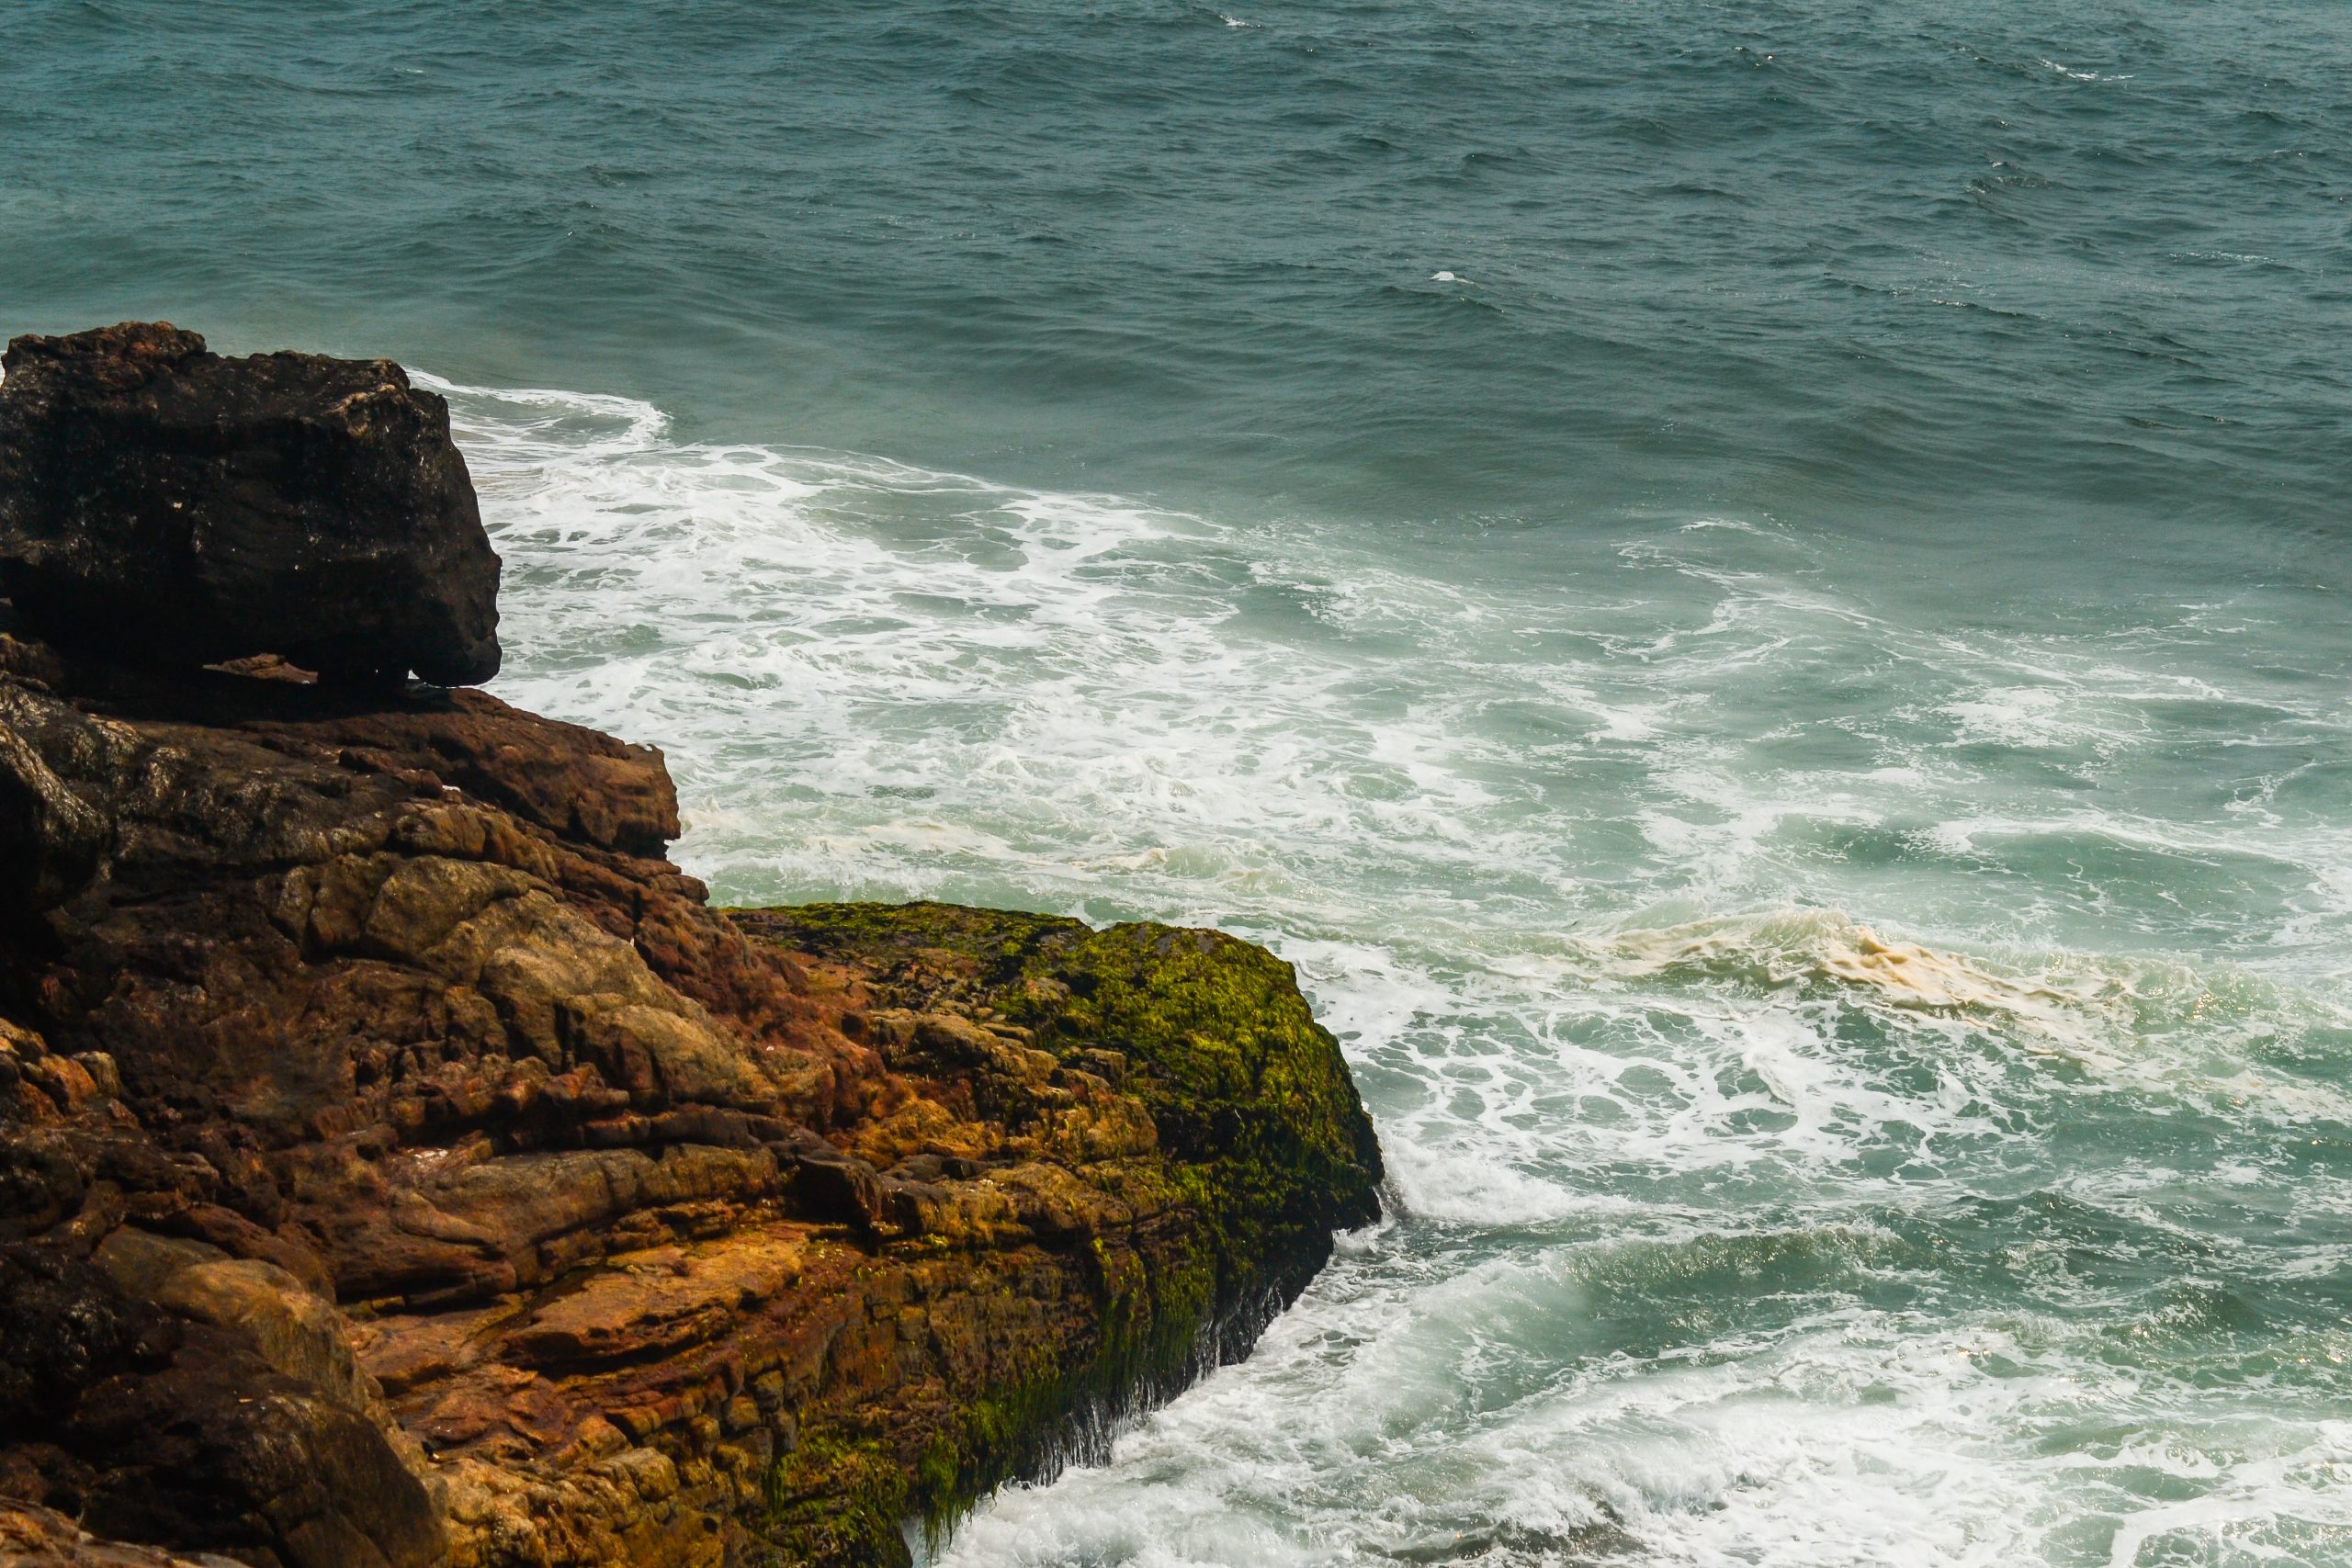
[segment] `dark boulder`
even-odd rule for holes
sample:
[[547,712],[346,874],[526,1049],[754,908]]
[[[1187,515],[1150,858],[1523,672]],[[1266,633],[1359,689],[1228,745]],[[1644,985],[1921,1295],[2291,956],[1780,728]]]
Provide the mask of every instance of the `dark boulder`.
[[161,323],[128,323],[60,337],[18,336],[7,348],[0,390],[0,587],[24,626],[61,646],[119,661],[177,668],[269,653],[335,679],[396,679],[409,671],[441,685],[479,683],[495,674],[498,569],[441,397],[412,388],[398,364],[284,353],[230,359],[208,352],[200,336]]
[[[0,1469],[0,1495],[18,1494],[15,1501],[71,1506],[83,1523],[110,1537],[227,1551],[284,1568],[421,1568],[447,1560],[438,1500],[409,1468],[368,1412],[262,1355],[252,1330],[175,1316],[132,1295],[98,1266],[36,1244],[0,1245],[0,1443],[15,1444],[14,1463]],[[0,1562],[14,1562],[0,1535]],[[146,1251],[173,1245],[147,1239]]]

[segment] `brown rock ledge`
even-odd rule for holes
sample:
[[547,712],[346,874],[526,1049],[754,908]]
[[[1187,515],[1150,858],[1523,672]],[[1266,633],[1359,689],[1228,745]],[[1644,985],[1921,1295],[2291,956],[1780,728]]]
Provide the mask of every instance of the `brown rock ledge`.
[[0,636],[0,1562],[159,1563],[210,1552],[262,1568],[904,1562],[901,1520],[944,1521],[997,1482],[1100,1448],[1107,1419],[1239,1351],[1327,1258],[1331,1230],[1374,1218],[1380,1157],[1342,1061],[1277,959],[1217,933],[916,905],[723,912],[662,855],[678,823],[661,755],[461,691],[349,691],[217,671],[171,679],[73,662],[43,645]]

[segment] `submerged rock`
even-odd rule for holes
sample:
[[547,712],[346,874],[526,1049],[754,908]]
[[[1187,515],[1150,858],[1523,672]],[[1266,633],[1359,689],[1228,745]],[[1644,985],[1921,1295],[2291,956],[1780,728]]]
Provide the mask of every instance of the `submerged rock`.
[[265,653],[334,678],[398,678],[409,671],[441,685],[481,683],[499,669],[496,598],[499,570],[440,397],[412,388],[399,365],[286,353],[227,359],[208,351],[201,336],[160,323],[130,323],[60,337],[20,336],[8,345],[0,389],[0,588],[26,628],[62,646],[130,662],[180,669]]

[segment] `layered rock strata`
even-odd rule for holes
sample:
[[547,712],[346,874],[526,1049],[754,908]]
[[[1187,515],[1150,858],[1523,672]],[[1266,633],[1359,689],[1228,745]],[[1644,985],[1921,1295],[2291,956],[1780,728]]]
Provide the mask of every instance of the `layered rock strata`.
[[721,911],[662,855],[679,823],[661,755],[462,691],[324,685],[277,661],[185,673],[0,637],[0,1562],[234,1561],[266,1568],[905,1562],[908,1523],[940,1525],[989,1487],[1098,1445],[1109,1419],[1237,1352],[1328,1258],[1332,1230],[1374,1219],[1380,1156],[1340,1056],[1278,959],[1218,933],[919,905]]

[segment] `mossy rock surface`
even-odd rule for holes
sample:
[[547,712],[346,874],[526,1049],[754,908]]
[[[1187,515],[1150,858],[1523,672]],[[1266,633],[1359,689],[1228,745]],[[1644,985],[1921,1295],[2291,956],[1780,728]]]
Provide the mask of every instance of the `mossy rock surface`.
[[1290,1260],[1328,1256],[1328,1233],[1377,1219],[1381,1158],[1373,1129],[1337,1041],[1316,1021],[1289,964],[1262,948],[1216,931],[1137,922],[1097,930],[1068,918],[924,902],[904,905],[835,903],[729,913],[755,933],[812,953],[871,965],[878,988],[901,1006],[953,1005],[998,1014],[1034,1032],[1035,1044],[1068,1061],[1107,1050],[1125,1058],[1122,1087],[1148,1105],[1173,1173],[1221,1232],[1234,1292],[1272,1286],[1295,1294]]
[[[875,1008],[954,1014],[1011,1030],[1070,1072],[1093,1075],[1142,1103],[1159,1133],[1156,1156],[1079,1173],[1082,1179],[1165,1195],[1167,1212],[1141,1235],[1073,1241],[1088,1286],[1087,1314],[1044,1361],[1019,1357],[929,1414],[926,1431],[895,1431],[851,1410],[777,1466],[775,1505],[787,1561],[849,1564],[892,1561],[870,1551],[884,1516],[916,1517],[940,1528],[1003,1479],[1040,1473],[1070,1450],[1073,1425],[1100,1424],[1102,1415],[1169,1396],[1209,1364],[1238,1357],[1329,1257],[1332,1233],[1378,1218],[1379,1149],[1337,1041],[1316,1022],[1290,965],[1263,949],[1216,931],[1134,922],[1101,930],[1064,918],[921,902],[910,905],[827,904],[728,913],[746,932],[849,971]],[[897,1454],[897,1482],[880,1457]]]

